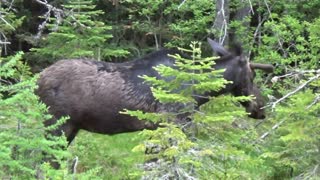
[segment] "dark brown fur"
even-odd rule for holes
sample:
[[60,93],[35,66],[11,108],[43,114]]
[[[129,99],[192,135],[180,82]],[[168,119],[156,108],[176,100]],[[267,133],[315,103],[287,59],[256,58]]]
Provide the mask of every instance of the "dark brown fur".
[[[91,61],[85,60],[61,60],[51,66],[41,73],[41,76],[38,82],[39,88],[37,92],[43,102],[49,106],[49,111],[55,118],[45,124],[50,125],[56,122],[56,119],[65,116],[70,116],[70,120],[60,129],[53,134],[60,134],[62,129],[70,142],[81,128],[93,132],[108,134],[113,134],[141,130],[145,128],[154,129],[153,125],[148,125],[144,122],[130,117],[126,115],[119,114],[124,108],[134,110],[155,111],[157,102],[148,100],[152,94],[139,93],[134,86],[137,86],[130,82],[126,82],[122,76],[127,76],[117,71],[98,71],[96,64]],[[116,64],[108,64],[109,69],[116,68]]]
[[[151,54],[139,59],[125,63],[109,63],[90,60],[77,59],[61,60],[46,69],[41,73],[38,82],[39,87],[36,93],[40,96],[41,101],[49,106],[49,112],[55,117],[45,123],[47,126],[55,123],[57,119],[63,116],[70,116],[69,120],[57,130],[50,133],[58,135],[64,132],[69,143],[73,140],[78,131],[82,129],[92,132],[107,134],[114,134],[141,130],[144,129],[156,129],[156,125],[119,113],[124,109],[152,112],[162,111],[166,108],[155,100],[150,90],[149,85],[145,84],[139,75],[146,75],[161,78],[157,72],[152,68],[158,65],[162,64],[173,66],[175,60],[167,56],[177,51],[163,50]],[[204,95],[213,96],[225,93],[231,93],[237,96],[254,94],[258,98],[252,101],[243,103],[252,118],[265,118],[264,111],[260,109],[264,104],[258,88],[253,84],[254,72],[250,65],[241,54],[234,54],[227,51],[222,47],[209,39],[209,45],[222,57],[217,62],[215,68],[225,68],[224,77],[228,80],[233,81],[233,83],[220,92],[209,92]],[[198,105],[205,103],[207,99],[198,98]]]

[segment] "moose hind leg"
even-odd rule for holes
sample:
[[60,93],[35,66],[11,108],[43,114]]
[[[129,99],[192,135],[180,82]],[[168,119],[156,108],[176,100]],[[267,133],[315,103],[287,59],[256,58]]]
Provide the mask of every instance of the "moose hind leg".
[[55,132],[55,135],[60,135],[64,134],[68,142],[68,147],[73,140],[77,134],[79,130],[79,128],[75,125],[69,121],[66,122],[66,123],[61,126],[58,130],[58,132]]
[[74,127],[71,132],[70,132],[67,134],[66,135],[68,143],[68,147],[69,146],[77,134],[79,130],[79,128]]

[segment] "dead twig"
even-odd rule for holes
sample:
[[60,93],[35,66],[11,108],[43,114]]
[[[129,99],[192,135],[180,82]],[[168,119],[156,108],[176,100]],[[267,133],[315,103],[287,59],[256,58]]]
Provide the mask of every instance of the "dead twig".
[[180,5],[178,7],[179,10],[181,7],[187,0],[183,0],[182,4],[181,2]]
[[284,123],[285,120],[281,120],[280,122],[274,125],[271,129],[270,131],[269,129],[269,131],[265,133],[261,136],[260,137],[261,140],[265,139],[271,132],[278,128],[279,128],[280,125]]
[[76,179],[77,169],[79,159],[78,156],[76,156],[73,161],[72,171],[74,172],[72,172],[73,176],[72,179],[75,180]]
[[274,102],[273,102],[268,105],[262,108],[269,107],[271,106],[273,112],[277,104],[284,100],[285,99],[291,96],[299,91],[313,81],[319,78],[320,76],[320,74],[319,74],[315,75],[315,76],[311,78],[307,81],[296,88],[294,91],[290,92],[284,96]]
[[55,7],[51,5],[46,1],[48,0],[36,0],[36,2],[46,7],[48,10],[44,15],[45,20],[40,24],[38,28],[38,32],[35,38],[38,39],[41,37],[43,31],[46,26],[47,22],[51,21],[50,20],[51,13],[53,12],[54,15],[57,20],[56,19],[55,27],[53,29],[57,30],[59,25],[62,21],[62,18],[64,14],[64,11],[61,9]]
[[305,108],[307,109],[311,108],[311,107],[319,102],[320,102],[320,95],[317,95],[313,102]]

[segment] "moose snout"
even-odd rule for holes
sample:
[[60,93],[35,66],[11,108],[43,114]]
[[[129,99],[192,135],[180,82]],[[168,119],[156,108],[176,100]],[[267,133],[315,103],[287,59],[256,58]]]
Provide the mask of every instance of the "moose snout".
[[248,116],[252,118],[258,119],[262,119],[266,118],[265,112],[264,109],[261,108],[264,107],[260,105],[255,101],[251,101],[246,108],[246,110],[249,114]]
[[[255,111],[251,111],[253,112],[250,112],[249,117],[257,119],[265,119],[266,117],[264,112]],[[262,111],[261,109],[260,111]]]

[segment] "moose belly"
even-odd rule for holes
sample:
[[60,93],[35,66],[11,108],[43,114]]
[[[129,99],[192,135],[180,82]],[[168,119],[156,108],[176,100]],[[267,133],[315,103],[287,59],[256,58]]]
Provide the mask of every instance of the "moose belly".
[[137,131],[145,129],[155,129],[156,125],[145,121],[139,120],[136,118],[126,115],[117,113],[111,114],[101,113],[103,114],[92,114],[92,113],[85,116],[84,115],[85,119],[82,120],[80,124],[80,128],[88,131],[97,133],[106,134],[112,135],[113,134],[123,133]]

